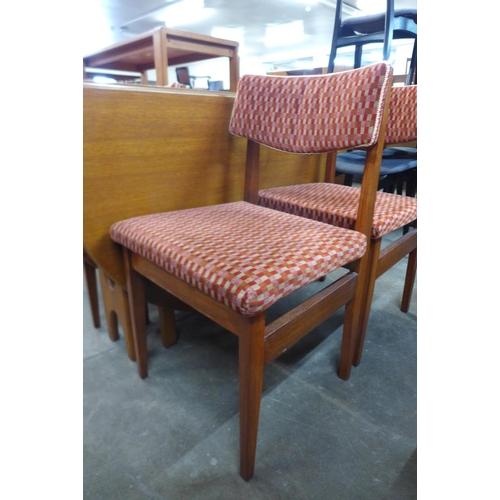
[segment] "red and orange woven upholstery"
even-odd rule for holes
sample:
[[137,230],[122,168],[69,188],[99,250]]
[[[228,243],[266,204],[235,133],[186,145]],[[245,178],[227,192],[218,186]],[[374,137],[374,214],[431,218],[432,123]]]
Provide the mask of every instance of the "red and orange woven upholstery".
[[117,242],[144,257],[242,315],[252,316],[264,310],[281,298],[344,265],[361,257],[366,250],[366,237],[360,233],[333,227],[264,208],[244,202],[236,202],[223,205],[176,211],[134,218],[114,224],[111,229],[111,237]]
[[[360,188],[327,183],[311,183],[313,184],[298,185],[275,188],[260,191],[259,203],[263,206],[341,227],[350,229],[354,229],[357,217]],[[417,219],[417,203],[415,198],[387,193],[377,192],[372,228],[371,238],[375,239],[404,226]]]
[[322,153],[357,147],[371,146],[377,141],[385,100],[385,94],[392,72],[384,62],[360,70],[344,72],[341,77],[337,74],[294,77],[243,76],[238,85],[238,97],[235,103],[229,128],[231,133],[242,136],[264,145],[284,151],[296,153]]
[[395,144],[413,141],[417,140],[417,85],[397,87],[392,88],[388,119],[387,123],[385,141],[385,145]]

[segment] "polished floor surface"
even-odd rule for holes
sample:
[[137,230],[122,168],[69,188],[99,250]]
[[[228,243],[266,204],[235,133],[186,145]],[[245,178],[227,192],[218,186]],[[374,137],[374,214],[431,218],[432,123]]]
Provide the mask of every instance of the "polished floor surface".
[[[237,338],[197,313],[181,313],[178,318],[179,343],[165,350],[160,343],[156,308],[150,306],[150,322],[148,334],[149,377],[143,381],[138,377],[135,364],[128,359],[123,339],[112,343],[108,336],[101,304],[101,328],[93,327],[84,286],[83,352],[83,498],[91,500],[226,500],[317,500],[400,500],[417,498],[417,339],[417,290],[416,283],[410,311],[404,315],[399,309],[406,264],[405,258],[377,281],[365,348],[361,364],[352,370],[350,381],[343,381],[336,376],[342,331],[343,309],[337,313],[265,368],[255,472],[253,479],[247,483],[240,478],[238,471],[238,407]],[[284,309],[300,297],[296,293],[274,307]],[[310,288],[322,287],[327,283],[313,283]]]

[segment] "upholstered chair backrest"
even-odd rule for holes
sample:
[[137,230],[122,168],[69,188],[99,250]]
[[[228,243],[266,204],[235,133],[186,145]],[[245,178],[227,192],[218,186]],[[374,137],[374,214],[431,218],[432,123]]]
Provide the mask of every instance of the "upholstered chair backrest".
[[387,89],[392,83],[392,67],[385,61],[359,69],[331,74],[294,77],[244,75],[240,80],[229,129],[232,134],[243,137],[272,148],[287,152],[304,154],[332,152],[344,149],[372,146],[377,142],[385,103]]
[[389,112],[386,129],[385,144],[395,144],[417,140],[417,85],[412,86],[392,87],[391,94]]

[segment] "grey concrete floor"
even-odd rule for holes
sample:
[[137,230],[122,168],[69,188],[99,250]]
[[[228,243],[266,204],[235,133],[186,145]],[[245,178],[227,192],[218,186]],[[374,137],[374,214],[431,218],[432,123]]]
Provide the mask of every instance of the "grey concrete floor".
[[[239,477],[237,338],[197,313],[183,313],[178,316],[179,343],[170,349],[164,349],[160,342],[156,308],[150,306],[150,323],[148,333],[149,377],[143,381],[138,377],[135,363],[128,359],[123,338],[114,343],[109,340],[101,303],[101,328],[93,328],[85,286],[83,329],[83,495],[85,499],[126,500],[241,499],[400,500],[417,498],[417,349],[416,284],[410,311],[404,315],[399,308],[406,266],[405,258],[377,281],[363,358],[346,383],[337,376],[344,310],[336,313],[293,347],[265,368],[255,473],[248,484]],[[275,314],[301,298],[300,293],[285,299],[270,312]],[[311,290],[327,283],[313,283]]]

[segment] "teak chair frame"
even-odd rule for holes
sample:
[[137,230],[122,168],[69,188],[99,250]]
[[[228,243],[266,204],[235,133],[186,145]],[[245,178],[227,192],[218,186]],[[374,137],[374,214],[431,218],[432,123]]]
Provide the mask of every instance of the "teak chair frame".
[[[366,255],[350,264],[350,272],[271,323],[267,325],[265,311],[249,317],[236,312],[143,257],[123,247],[129,297],[132,326],[138,371],[141,378],[148,377],[146,334],[145,297],[144,277],[239,337],[239,402],[240,424],[240,475],[246,481],[250,480],[254,473],[257,437],[264,366],[272,361],[339,309],[345,305],[344,323],[339,374],[341,378],[347,380],[350,374],[358,319],[361,313],[364,290],[357,286],[358,278],[371,271]],[[392,68],[386,64],[389,83],[384,89],[380,99],[385,99],[377,142],[367,148],[366,178],[362,189],[356,230],[366,235],[370,233],[387,117],[389,96],[392,80]],[[247,143],[247,157],[245,173],[244,201],[258,206],[259,178],[259,154],[260,144],[248,138]]]

